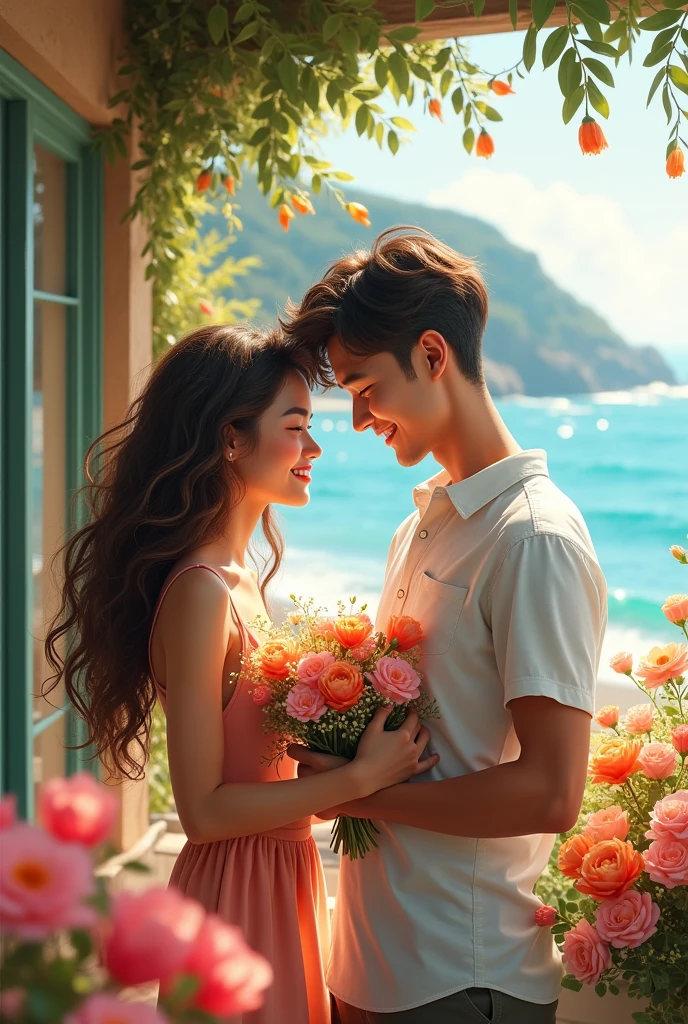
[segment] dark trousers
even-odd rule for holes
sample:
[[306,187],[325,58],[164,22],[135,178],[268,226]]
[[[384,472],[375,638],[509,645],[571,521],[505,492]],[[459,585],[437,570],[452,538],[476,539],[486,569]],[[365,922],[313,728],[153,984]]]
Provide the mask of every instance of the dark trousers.
[[490,1024],[555,1024],[557,1001],[547,1004],[537,1004],[515,998],[498,991],[473,988],[452,994],[441,999],[408,1010],[386,1013],[361,1010],[333,998],[333,1024]]

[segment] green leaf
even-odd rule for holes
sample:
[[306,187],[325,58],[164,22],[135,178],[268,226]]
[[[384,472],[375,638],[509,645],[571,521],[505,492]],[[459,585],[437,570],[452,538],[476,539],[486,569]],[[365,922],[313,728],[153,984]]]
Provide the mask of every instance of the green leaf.
[[665,84],[662,91],[662,100],[667,119],[667,125],[672,120],[673,114],[673,110],[668,85]]
[[255,120],[262,120],[268,118],[273,112],[275,108],[274,100],[272,97],[263,101],[253,110],[252,117]]
[[523,47],[523,60],[526,69],[529,73],[535,62],[537,51],[537,29],[531,25],[526,34]]
[[399,148],[399,139],[397,133],[392,130],[388,132],[387,140],[388,146],[392,154],[396,154]]
[[290,99],[295,100],[298,88],[298,74],[296,62],[289,53],[285,53],[278,64],[277,68],[279,79],[286,92]]
[[495,109],[482,101],[478,101],[474,104],[488,120],[495,122],[502,121],[503,119],[502,115]]
[[671,52],[674,44],[670,41],[663,46],[656,50],[652,50],[647,56],[643,62],[643,66],[647,67],[651,67],[664,62]]
[[415,21],[418,22],[423,20],[430,15],[435,8],[435,0],[416,0],[415,7]]
[[93,949],[93,942],[89,933],[84,930],[78,929],[70,932],[70,941],[79,958],[83,960],[89,956]]
[[599,23],[606,24],[610,24],[610,10],[606,0],[576,0],[576,4],[590,17],[594,19]]
[[531,0],[531,7],[534,24],[538,30],[544,26],[552,13],[555,5],[555,0]]
[[585,91],[582,84],[574,90],[570,96],[565,99],[562,110],[562,115],[564,124],[568,124],[582,103],[585,95]]
[[673,41],[676,34],[676,27],[671,27],[657,33],[652,43],[651,51],[654,51],[663,47],[668,43]]
[[605,982],[600,982],[595,985],[595,993],[600,997],[606,995],[607,990],[607,986]]
[[343,24],[343,19],[341,14],[333,14],[328,17],[323,24],[322,33],[323,40],[326,42],[329,40],[339,32]]
[[603,117],[608,118],[610,110],[608,102],[591,78],[587,79],[587,91],[589,100],[594,109]]
[[360,47],[359,35],[353,29],[348,26],[344,26],[339,33],[337,38],[341,48],[344,53],[356,58]]
[[647,95],[647,102],[644,106],[649,107],[652,102],[652,98],[659,88],[659,84],[666,74],[666,68],[660,68],[654,78],[650,87],[650,91]]
[[473,0],[473,11],[475,17],[480,17],[483,11],[485,4],[485,0]]
[[445,97],[449,89],[454,84],[454,75],[452,69],[446,69],[442,74],[440,82],[440,93],[443,98]]
[[584,984],[570,975],[566,975],[562,980],[561,985],[563,987],[571,990],[577,992],[581,990]]
[[427,67],[419,63],[410,63],[410,69],[414,75],[421,80],[431,83],[433,81],[431,73]]
[[317,114],[320,108],[320,89],[318,80],[316,75],[311,66],[306,66],[303,70],[301,77],[301,87],[307,103],[312,111]]
[[410,42],[418,36],[419,30],[411,26],[405,26],[387,33],[387,38],[392,41],[403,43]]
[[259,145],[270,136],[272,130],[269,125],[264,125],[257,129],[248,141],[248,146],[255,146]]
[[571,12],[584,26],[591,40],[598,42],[603,42],[603,32],[599,22],[588,14],[583,8],[573,5],[571,5]]
[[568,26],[561,26],[550,33],[547,38],[543,47],[542,53],[543,67],[548,68],[558,60],[566,46],[569,36],[569,31]]
[[125,863],[123,866],[126,871],[143,874],[149,874],[151,871],[150,867],[140,861],[134,860]]
[[517,27],[518,15],[518,0],[509,0],[509,16],[511,21],[512,27],[515,30]]
[[403,57],[396,51],[388,57],[388,67],[403,96],[409,88],[409,72],[407,63]]
[[580,39],[579,42],[586,47],[596,53],[615,58],[618,56],[617,50],[610,44],[592,40]]
[[614,80],[612,74],[606,65],[594,58],[584,58],[583,63],[593,75],[602,82],[610,87],[614,87]]
[[558,80],[561,92],[565,98],[571,95],[580,83],[582,75],[575,48],[569,47],[564,54],[560,62],[558,70]]
[[383,55],[379,55],[375,61],[374,70],[375,79],[378,85],[383,90],[387,84],[389,76],[389,71],[385,57]]
[[226,8],[222,4],[217,3],[210,9],[207,19],[207,25],[209,34],[212,41],[215,45],[219,44],[228,29],[228,13]]
[[669,76],[672,82],[682,91],[688,93],[688,74],[681,68],[675,65],[671,65],[669,68]]
[[355,127],[358,135],[361,136],[368,126],[369,117],[371,116],[366,104],[361,104],[356,112],[355,119]]
[[645,31],[657,31],[676,24],[683,16],[684,12],[679,10],[675,11],[664,9],[640,21],[639,28]]
[[322,184],[322,180],[321,175],[317,174],[313,174],[311,182],[311,186],[315,194],[319,194]]
[[464,131],[462,140],[464,148],[468,154],[471,154],[472,152],[475,140],[475,136],[474,131],[470,128],[468,128]]
[[246,25],[234,40],[235,45],[239,44],[252,37],[255,36],[260,28],[260,24],[257,20]]
[[347,182],[355,180],[353,175],[346,172],[340,171],[336,171],[332,173],[331,177],[337,180]]
[[472,103],[468,102],[464,109],[464,125],[466,128],[470,124],[473,114]]
[[391,118],[391,122],[394,126],[403,130],[412,131],[416,130],[414,125],[407,119],[403,117],[399,116],[395,116]]
[[241,5],[234,16],[234,22],[239,23],[248,19],[255,13],[255,8],[253,2],[246,2]]
[[461,87],[459,87],[452,92],[451,101],[455,112],[457,115],[462,111],[464,100],[464,96]]

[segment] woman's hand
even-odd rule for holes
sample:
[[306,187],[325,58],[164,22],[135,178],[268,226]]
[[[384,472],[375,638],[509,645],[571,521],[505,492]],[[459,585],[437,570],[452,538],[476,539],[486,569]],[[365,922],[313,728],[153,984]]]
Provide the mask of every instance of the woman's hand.
[[434,767],[439,762],[439,755],[435,754],[423,760],[422,756],[430,736],[429,730],[421,724],[417,712],[411,710],[398,729],[385,732],[384,724],[392,708],[388,706],[378,709],[360,738],[356,755],[352,764],[360,769],[370,793],[401,783]]

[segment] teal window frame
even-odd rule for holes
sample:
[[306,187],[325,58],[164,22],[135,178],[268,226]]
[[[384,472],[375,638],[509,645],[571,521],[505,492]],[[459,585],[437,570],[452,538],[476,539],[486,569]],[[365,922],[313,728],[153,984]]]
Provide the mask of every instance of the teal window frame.
[[[103,159],[92,151],[89,125],[8,54],[0,48],[0,323],[2,341],[0,353],[0,660],[0,790],[16,794],[21,815],[33,818],[33,753],[35,737],[64,714],[66,743],[82,743],[85,737],[84,724],[68,705],[33,723],[33,668],[32,631],[33,586],[31,529],[33,506],[31,434],[33,374],[33,301],[58,302],[66,307],[66,521],[74,527],[73,497],[83,480],[83,460],[89,444],[102,432],[103,340]],[[54,295],[34,290],[33,229],[33,151],[37,144],[61,158],[67,166],[67,216],[66,295]],[[66,774],[85,769],[98,773],[98,765],[88,750],[66,750]]]

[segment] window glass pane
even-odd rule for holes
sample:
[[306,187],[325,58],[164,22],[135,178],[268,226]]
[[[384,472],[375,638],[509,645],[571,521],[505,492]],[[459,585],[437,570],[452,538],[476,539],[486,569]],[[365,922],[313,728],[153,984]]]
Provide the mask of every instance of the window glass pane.
[[[66,307],[47,302],[35,302],[34,307],[34,357],[32,451],[33,497],[32,547],[33,555],[33,672],[34,722],[51,714],[64,704],[64,692],[60,689],[53,691],[47,699],[40,696],[42,685],[51,672],[44,656],[43,643],[47,625],[57,609],[58,592],[51,570],[52,556],[63,543],[65,530],[66,482],[66,403],[65,399]],[[64,753],[59,740],[60,754],[53,750],[47,740],[36,738],[37,755],[53,766],[61,758],[62,771],[64,766]],[[64,723],[62,718],[58,724],[47,728],[45,736],[52,736],[53,747],[63,733]]]
[[57,294],[66,294],[66,166],[64,161],[40,146],[34,148],[34,289]]

